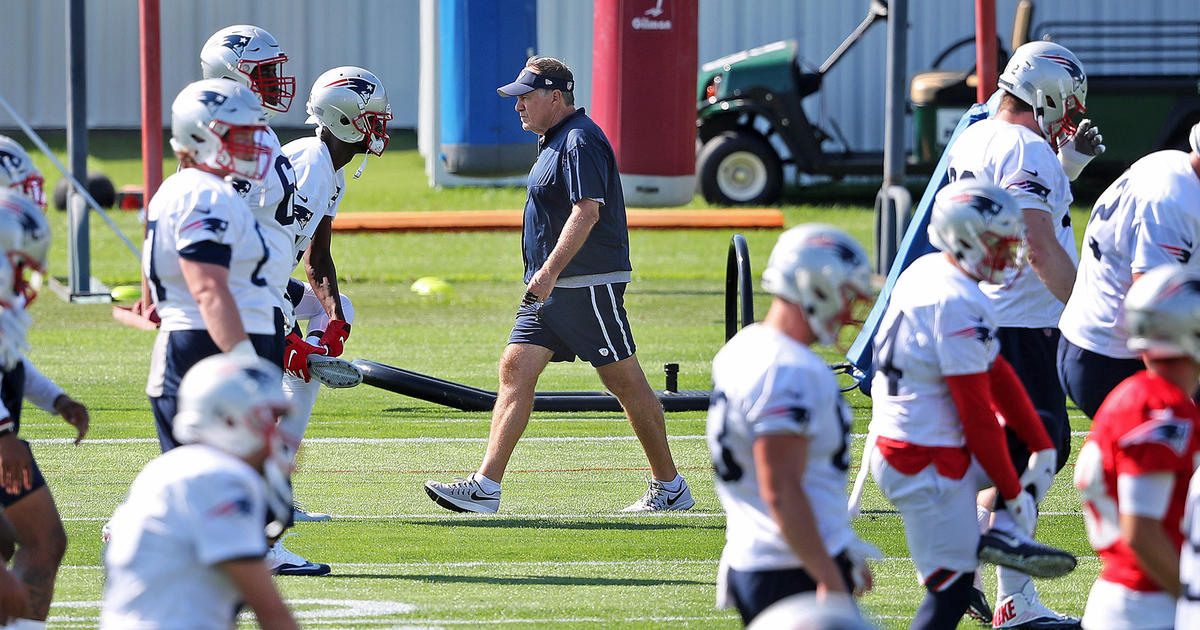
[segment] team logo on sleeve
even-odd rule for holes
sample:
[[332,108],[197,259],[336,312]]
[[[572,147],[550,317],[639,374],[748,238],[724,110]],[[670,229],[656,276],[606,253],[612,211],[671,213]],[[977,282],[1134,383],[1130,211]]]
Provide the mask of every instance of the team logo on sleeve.
[[376,85],[367,80],[360,77],[344,77],[330,83],[325,87],[345,87],[357,93],[365,105],[376,89]]
[[1184,419],[1179,418],[1169,409],[1159,409],[1149,411],[1149,419],[1128,432],[1118,440],[1118,447],[1127,448],[1134,445],[1159,443],[1181,456],[1185,453],[1191,437],[1192,431],[1191,423]]
[[985,344],[991,343],[993,336],[993,330],[984,325],[983,319],[979,319],[976,325],[967,327],[948,333],[946,337],[973,338]]
[[234,51],[239,58],[241,57],[245,48],[250,43],[250,37],[243,35],[231,34],[224,37],[224,38],[220,45],[229,48]]
[[1048,198],[1050,192],[1049,188],[1037,182],[1029,180],[1024,180],[1013,185],[1012,187],[1035,195],[1044,200]]
[[206,515],[209,517],[220,517],[241,514],[250,514],[252,510],[252,504],[248,497],[243,496],[222,503],[209,510]]
[[[1182,264],[1187,264],[1190,260],[1192,253],[1190,250],[1165,244],[1159,244],[1160,247]],[[1190,246],[1192,244],[1185,241],[1186,245]]]
[[203,229],[212,232],[215,236],[219,237],[224,234],[228,227],[228,221],[213,217],[208,217],[197,220],[184,226],[180,232],[187,232],[196,229]]

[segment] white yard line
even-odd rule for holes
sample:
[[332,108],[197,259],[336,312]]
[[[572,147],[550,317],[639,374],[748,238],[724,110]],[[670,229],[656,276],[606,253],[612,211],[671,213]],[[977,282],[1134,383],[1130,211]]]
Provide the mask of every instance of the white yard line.
[[[479,437],[421,437],[397,438],[323,437],[305,438],[304,443],[325,444],[397,444],[474,443],[486,443],[487,438]],[[552,442],[559,443],[582,442],[623,442],[637,440],[634,435],[624,436],[535,436],[522,438],[522,442]],[[157,438],[99,438],[85,440],[82,445],[117,444],[157,444]],[[27,440],[32,444],[51,445],[73,445],[74,438],[40,438]],[[670,435],[669,441],[694,441],[707,439],[705,435]],[[1085,431],[1072,431],[1072,437],[1086,437],[1089,433]],[[865,439],[866,434],[852,434],[852,438],[859,440]]]
[[[629,560],[599,561],[481,561],[370,563],[329,563],[333,568],[378,569],[483,568],[516,568],[597,567],[619,567],[640,566],[667,567],[675,565],[709,565],[716,567],[719,563],[718,559],[706,560],[678,560],[633,559]],[[900,563],[913,562],[910,556],[889,556],[872,562]],[[103,565],[63,565],[60,569],[79,570],[103,570]],[[1082,555],[1076,557],[1081,561],[1091,562],[1099,560],[1097,555]]]

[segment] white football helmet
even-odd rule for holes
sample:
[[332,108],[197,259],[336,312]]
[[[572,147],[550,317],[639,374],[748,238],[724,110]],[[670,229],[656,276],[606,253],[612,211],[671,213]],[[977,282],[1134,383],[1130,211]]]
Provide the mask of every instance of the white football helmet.
[[182,443],[203,443],[240,458],[249,457],[270,446],[272,454],[278,450],[277,417],[290,411],[292,405],[282,390],[282,370],[259,356],[219,354],[204,359],[194,365],[183,377],[178,390],[178,410],[172,427],[176,437]]
[[271,522],[266,525],[268,536],[277,536],[282,532],[291,513],[292,497],[288,480],[292,470],[291,461],[278,428],[278,417],[292,412],[293,406],[282,390],[282,370],[262,357],[248,355],[218,354],[199,361],[184,375],[178,390],[178,410],[173,422],[174,436],[182,443],[202,443],[244,460],[267,448],[261,471],[267,486],[267,504]]
[[1024,258],[1024,225],[1021,210],[1010,194],[990,182],[977,179],[961,179],[942,188],[935,197],[928,228],[928,238],[934,247],[953,256],[958,265],[976,280],[999,284],[1011,283],[1021,271]]
[[266,120],[258,101],[247,87],[222,79],[207,79],[190,84],[181,91],[172,104],[172,137],[170,142],[174,151],[191,153],[196,161],[222,174],[232,174],[245,179],[262,180],[270,165],[271,150],[265,142]]
[[820,224],[808,224],[793,227],[782,234],[774,247],[762,276],[762,286],[767,292],[802,308],[814,333],[822,344],[835,344],[840,327],[849,321],[851,309],[856,301],[869,299],[871,292],[871,271],[865,251],[851,236],[832,226]]
[[[24,296],[26,306],[36,298],[36,290],[25,277],[25,269],[45,273],[51,239],[50,227],[44,212],[28,198],[9,189],[0,189],[0,250],[4,251],[12,272],[12,280],[2,286],[11,287],[15,294]],[[0,284],[5,280],[0,277]]]
[[1015,51],[998,80],[998,86],[1032,107],[1039,127],[1045,137],[1056,149],[1061,148],[1076,131],[1075,118],[1086,111],[1087,78],[1082,65],[1075,55],[1061,45],[1045,41],[1034,41],[1022,45]]
[[1128,334],[1127,347],[1155,358],[1186,356],[1200,362],[1200,270],[1172,263],[1151,269],[1135,281],[1128,291],[1124,303],[1124,316]]
[[0,135],[0,185],[16,190],[31,200],[44,210],[46,206],[43,176],[33,163],[30,157],[21,145],[9,137]]
[[306,122],[318,124],[327,129],[339,140],[353,144],[364,142],[364,150],[375,155],[381,155],[386,148],[389,138],[385,127],[392,117],[391,110],[383,85],[374,74],[364,69],[352,66],[344,66],[329,70],[319,76],[315,82],[305,109],[310,115]]
[[270,116],[289,111],[295,92],[295,76],[283,75],[283,64],[289,59],[272,35],[262,28],[250,25],[234,25],[219,30],[208,39],[201,51],[202,76],[207,79],[221,78],[234,80],[252,90],[259,98],[262,106]]

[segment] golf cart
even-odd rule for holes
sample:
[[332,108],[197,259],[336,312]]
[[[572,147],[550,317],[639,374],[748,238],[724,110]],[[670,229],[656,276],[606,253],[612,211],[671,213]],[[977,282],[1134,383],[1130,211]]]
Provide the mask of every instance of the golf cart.
[[[702,66],[698,82],[697,182],[701,193],[708,202],[727,205],[774,203],[779,199],[784,182],[785,165],[793,166],[796,174],[838,175],[882,173],[883,151],[861,152],[851,150],[835,125],[827,130],[810,121],[803,110],[802,100],[820,90],[824,74],[877,22],[887,19],[888,9],[885,0],[872,0],[867,16],[814,72],[803,69],[797,59],[798,43],[794,40],[779,41],[720,58]],[[827,151],[825,144],[840,144],[843,150]]]
[[[1188,132],[1200,117],[1200,21],[1105,21],[1099,20],[1047,21],[1031,27],[1034,7],[1032,0],[1022,0],[1017,7],[1011,43],[1012,50],[1032,39],[1049,39],[1068,47],[1082,62],[1088,77],[1087,117],[1097,122],[1103,133],[1107,150],[1085,169],[1083,176],[1105,184],[1142,156],[1167,147],[1188,150]],[[937,57],[930,72],[917,74],[911,82],[910,97],[913,111],[916,143],[914,159],[918,162],[937,161],[962,114],[975,102],[975,70],[957,71],[936,69],[958,49],[974,42],[972,38],[954,43]],[[1003,68],[1008,55],[1001,46],[997,64]],[[1154,74],[1143,70],[1147,67],[1158,67]]]

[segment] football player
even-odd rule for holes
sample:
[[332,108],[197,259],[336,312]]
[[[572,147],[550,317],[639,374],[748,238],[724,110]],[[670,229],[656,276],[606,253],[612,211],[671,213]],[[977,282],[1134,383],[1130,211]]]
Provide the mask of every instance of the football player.
[[[269,500],[286,495],[286,458],[281,455],[276,423],[289,404],[281,389],[281,373],[274,363],[250,354],[215,354],[196,363],[179,384],[175,434],[184,445],[167,452],[148,463],[135,479],[126,498],[112,518],[112,536],[103,555],[107,572],[99,627],[114,630],[138,627],[176,627],[185,619],[188,627],[233,628],[241,603],[249,604],[261,628],[286,630],[298,627],[273,583],[263,557],[267,546],[262,532]],[[271,510],[275,513],[291,507],[289,500]]]
[[165,180],[147,209],[147,234],[143,249],[143,269],[162,322],[154,347],[147,390],[155,416],[160,446],[164,452],[181,445],[172,429],[179,383],[186,371],[203,358],[223,352],[262,356],[277,361],[283,351],[275,330],[274,295],[262,271],[269,256],[260,227],[242,199],[226,181],[229,176],[261,180],[269,167],[270,148],[261,142],[267,125],[257,99],[247,88],[225,80],[202,80],[186,86],[173,101],[171,145],[180,161],[180,170]]
[[1200,265],[1196,244],[1200,242],[1200,124],[1196,124],[1189,134],[1191,153],[1170,149],[1156,152],[1139,159],[1097,199],[1084,233],[1082,258],[1071,296],[1062,313],[1058,369],[1063,388],[1089,418],[1093,418],[1101,403],[1117,384],[1145,367],[1141,358],[1126,346],[1127,334],[1121,306],[1131,284],[1150,268],[1169,263]]
[[[0,403],[0,505],[11,524],[17,548],[12,557],[12,572],[23,584],[28,606],[23,612],[7,611],[21,619],[11,620],[7,627],[33,629],[44,628],[52,597],[56,574],[66,547],[66,535],[49,489],[27,442],[19,437],[22,401],[28,399],[47,411],[60,414],[77,429],[76,444],[82,440],[88,429],[88,411],[41,374],[29,375],[26,369],[37,372],[25,356],[28,346],[26,332],[32,321],[24,306],[33,295],[23,277],[23,268],[44,271],[50,238],[49,225],[41,209],[25,197],[9,189],[0,191],[0,250],[6,254],[0,257]],[[13,604],[7,593],[2,600],[6,609]]]
[[1152,269],[1130,287],[1124,305],[1129,347],[1140,354],[1147,368],[1121,382],[1102,403],[1076,462],[1074,480],[1084,502],[1084,515],[1089,540],[1102,561],[1102,569],[1089,595],[1082,623],[1087,630],[1164,630],[1197,627],[1194,623],[1175,626],[1176,599],[1181,595],[1180,575],[1181,525],[1188,488],[1199,451],[1200,409],[1190,395],[1200,383],[1200,270],[1169,264]]
[[[899,277],[873,343],[876,370],[872,382],[873,407],[869,438],[876,447],[865,463],[885,496],[901,513],[909,549],[926,592],[910,629],[955,628],[972,599],[974,575],[979,559],[1022,568],[1048,578],[1073,570],[1076,561],[1070,554],[1034,542],[1035,502],[1048,489],[1053,473],[1054,447],[1012,368],[999,352],[995,309],[979,287],[980,282],[1003,284],[1019,266],[1024,231],[1019,204],[1002,189],[983,179],[967,179],[947,185],[936,195],[928,229],[930,242],[940,250],[917,259]],[[975,506],[976,491],[994,484],[1006,501],[991,529],[981,536]],[[1034,454],[1027,472],[1019,476],[1011,462],[998,414]]]
[[[1071,51],[1053,42],[1034,41],[1017,48],[998,80],[1002,96],[995,115],[968,127],[948,150],[950,180],[977,178],[1000,186],[1016,199],[1026,230],[1029,269],[1010,284],[985,283],[980,286],[992,302],[996,315],[1000,352],[1018,376],[1046,428],[1057,454],[1056,470],[1064,467],[1070,452],[1070,435],[1065,396],[1057,377],[1058,320],[1075,280],[1077,252],[1068,209],[1073,197],[1069,186],[1091,159],[1105,149],[1097,127],[1088,120],[1077,121],[1085,109],[1088,82],[1082,65]],[[1058,614],[1043,605],[1030,578],[1010,568],[998,568],[997,606],[992,626],[1050,629],[1078,627],[1078,619]],[[1018,473],[1024,470],[1030,454],[1015,432],[1006,429],[1008,448]],[[1002,508],[1004,500],[989,492],[980,497],[981,521],[990,507]]]
[[1181,547],[1180,570],[1180,592],[1176,609],[1175,628],[1183,628],[1200,627],[1200,469],[1196,470],[1190,481],[1182,527],[1183,543]]
[[[44,212],[46,205],[43,177],[21,145],[8,137],[0,135],[0,184],[32,201]],[[30,212],[22,231],[26,233],[24,239],[28,244],[27,249],[34,252],[34,256],[25,256],[14,251],[7,256],[14,269],[14,280],[19,303],[26,308],[37,294],[32,282],[25,278],[24,272],[44,273],[44,261],[49,245],[49,226],[42,217]],[[86,408],[66,394],[62,388],[46,377],[26,357],[23,358],[25,377],[24,391],[26,399],[45,411],[61,415],[71,424],[87,426],[88,413]]]
[[718,580],[718,606],[735,605],[747,625],[773,603],[797,593],[814,591],[820,596],[869,590],[872,577],[864,559],[873,548],[857,538],[845,510],[851,415],[832,373],[810,345],[835,343],[839,329],[850,320],[855,303],[869,299],[871,275],[865,252],[850,236],[832,227],[812,224],[791,228],[778,239],[763,273],[763,288],[775,297],[763,322],[745,327],[722,348],[713,361],[714,388],[707,421],[707,441],[717,475],[716,488],[727,515],[727,531]]
[[[233,180],[234,187],[245,199],[258,222],[267,251],[260,274],[274,294],[276,334],[280,337],[281,351],[275,361],[287,371],[308,376],[307,358],[311,354],[324,354],[318,347],[308,343],[299,335],[289,335],[292,306],[285,293],[294,263],[292,254],[296,236],[295,191],[297,179],[292,164],[283,153],[278,137],[270,127],[266,127],[264,143],[269,152],[268,169],[265,177],[258,180],[239,178]],[[202,73],[205,79],[228,79],[245,86],[256,95],[268,119],[289,110],[295,93],[295,77],[285,74],[283,67],[288,58],[274,37],[264,29],[251,25],[233,25],[217,31],[205,43],[200,53]],[[293,575],[319,575],[329,572],[328,565],[310,562],[277,543],[270,550],[278,573]]]
[[[345,66],[328,70],[317,78],[307,101],[308,122],[317,124],[316,135],[291,142],[282,149],[296,170],[295,212],[297,233],[291,259],[295,264],[302,261],[309,283],[292,280],[289,289],[296,318],[309,320],[307,339],[309,344],[326,350],[326,356],[340,356],[349,335],[354,313],[352,303],[338,288],[335,264],[330,249],[332,223],[346,187],[344,168],[355,156],[361,154],[382,155],[389,140],[386,129],[391,113],[384,87],[375,75],[361,67]],[[282,428],[289,436],[289,442],[299,443],[307,426],[321,384],[304,372],[289,370],[284,379],[284,389],[294,402],[295,412],[284,418]],[[298,326],[291,334],[300,335]]]

